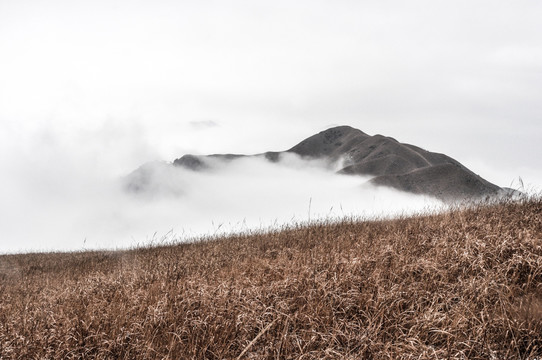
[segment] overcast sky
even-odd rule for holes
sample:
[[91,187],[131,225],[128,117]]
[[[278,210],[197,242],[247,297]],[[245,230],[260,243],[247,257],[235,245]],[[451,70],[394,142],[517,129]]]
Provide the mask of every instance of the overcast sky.
[[[114,179],[151,160],[172,160],[186,153],[250,153],[287,149],[306,137],[336,124],[348,124],[372,135],[379,133],[451,156],[492,182],[505,187],[521,175],[526,186],[542,188],[542,2],[535,0],[473,0],[439,1],[431,0],[301,1],[148,1],[0,0],[0,195],[10,201],[2,201],[0,216],[18,207],[23,214],[30,207],[36,207],[46,223],[48,208],[56,208],[55,196],[72,198],[83,182],[94,183]],[[33,201],[48,197],[39,208]]]

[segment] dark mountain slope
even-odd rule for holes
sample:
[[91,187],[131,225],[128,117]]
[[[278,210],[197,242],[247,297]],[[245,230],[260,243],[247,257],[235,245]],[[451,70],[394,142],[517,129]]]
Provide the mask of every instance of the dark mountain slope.
[[439,164],[418,169],[402,174],[396,174],[382,175],[369,180],[372,184],[390,187],[418,194],[429,194],[442,200],[448,201],[456,199],[464,199],[495,195],[499,193],[501,189],[497,186],[490,183],[461,165],[451,164]]
[[261,157],[273,162],[280,161],[282,154],[291,153],[307,159],[322,159],[337,168],[339,174],[374,176],[370,181],[374,185],[391,187],[402,191],[433,196],[445,201],[469,199],[495,195],[502,192],[501,188],[483,179],[455,160],[446,155],[427,151],[417,146],[401,143],[390,137],[379,135],[372,136],[349,126],[339,126],[323,131],[304,140],[290,149],[282,152],[269,152],[253,155],[225,154],[215,154],[206,156],[186,155],[174,161],[173,165],[196,171],[204,170],[212,165],[212,160],[231,161],[246,156]]
[[325,157],[333,161],[338,159],[348,152],[353,151],[364,141],[372,137],[359,130],[348,126],[339,126],[321,132],[306,139],[287,151],[305,157],[320,158]]
[[500,187],[494,185],[475,174],[457,161],[443,154],[430,152],[410,144],[403,144],[392,138],[380,135],[370,136],[356,129],[346,126],[342,126],[324,131],[305,140],[288,151],[304,156],[320,158],[327,158],[331,161],[343,160],[344,167],[338,171],[343,174],[377,176],[370,181],[375,185],[386,186],[413,193],[430,195],[446,201],[450,200],[472,198],[495,195],[501,191]]

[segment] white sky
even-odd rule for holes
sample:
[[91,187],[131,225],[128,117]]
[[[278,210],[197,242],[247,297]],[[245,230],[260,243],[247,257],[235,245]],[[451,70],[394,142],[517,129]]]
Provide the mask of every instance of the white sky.
[[333,125],[348,124],[371,134],[379,133],[434,151],[447,153],[489,180],[506,187],[520,175],[527,186],[542,188],[542,2],[535,0],[436,1],[432,0],[302,1],[148,1],[0,0],[0,195],[10,199],[0,206],[0,215],[8,213],[15,203],[33,205],[31,194],[64,194],[65,187],[78,187],[82,180],[98,182],[124,175],[146,161],[161,159],[170,161],[186,153],[249,153],[287,149],[306,137]]

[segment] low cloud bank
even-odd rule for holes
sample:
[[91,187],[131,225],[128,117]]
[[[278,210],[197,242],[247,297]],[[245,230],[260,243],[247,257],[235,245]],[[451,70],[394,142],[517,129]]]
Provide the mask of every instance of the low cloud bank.
[[[0,227],[5,240],[0,247],[0,252],[98,249],[122,248],[162,241],[185,241],[194,237],[277,227],[281,225],[348,216],[374,217],[416,212],[435,208],[441,205],[438,201],[427,197],[410,195],[389,189],[372,187],[366,183],[368,179],[356,176],[337,175],[328,165],[317,161],[305,161],[293,156],[274,163],[258,158],[244,158],[229,162],[214,161],[210,169],[198,172],[171,166],[165,163],[152,163],[144,166],[147,172],[146,189],[137,193],[126,191],[126,179],[106,179],[84,172],[70,178],[54,179],[54,172],[48,172],[49,183],[64,184],[53,188],[43,185],[40,189],[36,178],[26,184],[12,184],[10,193],[5,195],[11,200],[0,208],[2,217],[8,221]],[[57,176],[65,176],[65,171]],[[33,189],[23,185],[33,185]]]

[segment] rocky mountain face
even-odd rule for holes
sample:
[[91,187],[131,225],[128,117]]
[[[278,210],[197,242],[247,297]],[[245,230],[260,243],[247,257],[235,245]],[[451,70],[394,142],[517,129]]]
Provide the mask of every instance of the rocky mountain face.
[[[319,159],[340,168],[336,173],[355,176],[357,175],[370,176],[369,182],[376,186],[385,186],[407,192],[432,196],[444,201],[450,201],[479,198],[501,194],[504,190],[480,177],[457,161],[445,155],[424,150],[413,145],[401,143],[390,137],[379,135],[370,136],[359,130],[348,126],[339,126],[323,131],[304,140],[287,151],[269,152],[254,155],[218,154],[203,156],[185,155],[174,161],[171,165],[197,171],[203,171],[212,165],[212,159],[230,161],[247,156],[260,157],[272,162],[279,162],[283,153],[295,154],[305,159]],[[132,190],[141,188],[143,176],[140,171],[143,167],[132,174],[134,178],[140,181],[131,183]]]

